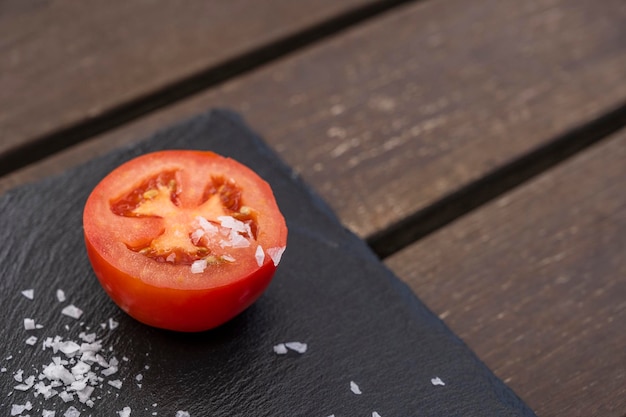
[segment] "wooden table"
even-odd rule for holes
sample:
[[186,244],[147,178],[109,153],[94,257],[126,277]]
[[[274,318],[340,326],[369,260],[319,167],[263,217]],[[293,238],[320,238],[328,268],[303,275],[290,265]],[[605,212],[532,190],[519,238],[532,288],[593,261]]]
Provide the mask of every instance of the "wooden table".
[[378,255],[540,416],[626,416],[626,3],[622,0],[438,0],[409,1],[375,0],[250,1],[86,2],[8,0],[0,8],[0,191],[56,173],[121,145],[138,140],[156,130],[213,107],[234,108],[330,203],[346,226],[368,242]]

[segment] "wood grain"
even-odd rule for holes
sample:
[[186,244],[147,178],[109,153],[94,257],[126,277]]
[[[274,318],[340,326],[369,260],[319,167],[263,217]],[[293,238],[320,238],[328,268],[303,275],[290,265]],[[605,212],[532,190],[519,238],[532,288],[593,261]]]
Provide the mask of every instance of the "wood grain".
[[193,98],[110,132],[72,150],[2,180],[0,190],[54,172],[131,141],[211,107],[229,107],[240,111],[253,127],[328,200],[347,226],[365,238],[416,212],[552,140],[557,135],[594,118],[626,99],[626,41],[626,4],[620,0],[606,0],[600,5],[594,0],[536,0],[521,2],[513,0],[441,0],[405,6],[329,40]]
[[387,263],[472,349],[542,417],[602,416],[623,417],[626,412],[626,251],[626,163],[626,130],[619,135],[549,172],[388,259]]
[[158,2],[151,0],[138,0],[130,2],[78,2],[65,0],[24,2],[20,0],[8,0],[0,3],[0,105],[0,156],[19,146],[36,140],[41,137],[92,118],[230,60],[359,7],[377,3],[373,0],[350,0],[339,2],[328,0],[294,2],[289,0],[253,1],[247,0],[219,1],[181,0]]

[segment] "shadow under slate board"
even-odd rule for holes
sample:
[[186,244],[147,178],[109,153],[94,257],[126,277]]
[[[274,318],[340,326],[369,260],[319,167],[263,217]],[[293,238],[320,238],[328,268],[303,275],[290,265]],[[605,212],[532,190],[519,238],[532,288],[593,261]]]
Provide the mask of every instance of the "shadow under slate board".
[[[25,408],[22,415],[41,416],[44,410],[53,410],[61,417],[72,406],[84,416],[116,416],[128,406],[132,416],[175,416],[183,410],[193,417],[274,416],[338,417],[365,416],[398,417],[415,416],[534,416],[533,412],[478,359],[411,291],[385,268],[360,239],[345,230],[323,202],[310,191],[235,114],[225,111],[213,111],[161,132],[136,146],[120,149],[59,176],[12,190],[0,198],[0,283],[2,327],[0,331],[0,416]],[[232,157],[254,169],[271,184],[289,227],[288,246],[269,290],[251,308],[218,329],[198,334],[183,334],[146,327],[126,315],[109,300],[93,274],[84,249],[81,220],[84,202],[93,187],[113,168],[138,155],[161,149],[206,149]],[[69,362],[64,367],[71,370],[75,360],[42,344],[57,335],[57,346],[101,341],[94,349],[102,358],[91,367],[100,379],[90,396],[93,404],[83,404],[75,392],[72,400],[65,402],[59,393],[49,398],[49,380],[38,376],[54,362],[53,356]],[[291,340],[308,344],[305,353],[275,354],[273,346]],[[70,304],[85,312],[77,320],[60,312]],[[58,290],[63,290],[65,301],[58,300]]]

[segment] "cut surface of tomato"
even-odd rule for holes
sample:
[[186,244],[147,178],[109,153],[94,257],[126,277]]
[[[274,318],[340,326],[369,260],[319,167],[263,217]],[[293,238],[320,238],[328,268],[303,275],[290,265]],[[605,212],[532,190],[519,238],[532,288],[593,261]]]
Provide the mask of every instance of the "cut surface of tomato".
[[239,314],[254,302],[268,286],[286,247],[287,227],[269,185],[250,169],[235,161],[210,152],[177,150],[156,152],[138,157],[116,168],[95,187],[84,206],[83,223],[87,252],[96,276],[109,296],[129,315],[148,325],[178,331],[203,331],[220,325]]

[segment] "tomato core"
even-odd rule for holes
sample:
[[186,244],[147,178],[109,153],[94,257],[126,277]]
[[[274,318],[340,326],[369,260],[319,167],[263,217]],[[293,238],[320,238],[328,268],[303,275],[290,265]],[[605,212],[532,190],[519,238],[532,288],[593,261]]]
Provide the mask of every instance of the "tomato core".
[[111,212],[119,216],[136,218],[138,222],[142,218],[156,218],[161,220],[161,228],[155,230],[155,235],[142,241],[125,241],[126,246],[131,250],[160,262],[189,265],[196,261],[206,259],[208,266],[235,260],[225,247],[247,247],[254,243],[257,227],[253,208],[241,205],[242,191],[233,179],[226,180],[223,176],[214,176],[208,183],[199,204],[181,208],[181,202],[178,197],[181,191],[178,185],[177,171],[166,171],[145,180],[128,192],[110,202]]

